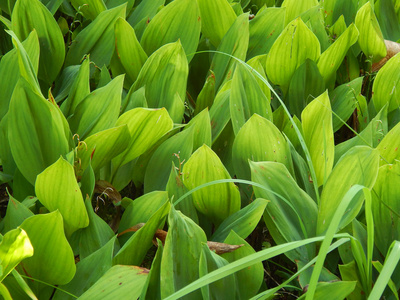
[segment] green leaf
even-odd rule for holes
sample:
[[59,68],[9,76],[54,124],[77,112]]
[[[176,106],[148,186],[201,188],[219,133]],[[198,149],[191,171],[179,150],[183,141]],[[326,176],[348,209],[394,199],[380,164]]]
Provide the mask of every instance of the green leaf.
[[247,59],[249,59],[256,56],[265,54],[269,52],[273,44],[280,34],[284,28],[285,9],[281,8],[271,7],[259,11],[254,19],[249,22],[249,43],[247,55]]
[[[313,199],[302,190],[296,183],[284,165],[276,162],[251,162],[250,165],[252,169],[252,181],[260,184],[269,190],[261,189],[258,187],[254,187],[255,195],[271,201],[267,206],[264,218],[268,228],[277,244],[304,239],[315,235],[315,226],[317,218],[317,206]],[[296,249],[297,251],[285,254],[293,260],[310,261],[315,254],[315,249],[312,245],[307,247]]]
[[60,212],[63,218],[66,235],[68,237],[75,231],[89,225],[89,220],[80,189],[75,177],[73,166],[66,161],[62,157],[38,175],[35,185],[35,191],[41,203],[51,212],[57,210]]
[[147,60],[143,66],[133,87],[133,92],[145,86],[145,91],[147,103],[150,108],[160,108],[165,107],[175,123],[180,123],[182,119],[185,109],[184,104],[184,100],[186,96],[186,85],[188,74],[188,64],[185,53],[180,41],[163,46],[155,51]]
[[[356,146],[351,149],[342,156],[335,166],[328,179],[325,185],[321,195],[318,217],[317,230],[317,235],[323,234],[326,230],[331,222],[333,215],[349,188],[357,184],[362,185],[370,189],[374,184],[378,174],[379,160],[379,151],[365,146]],[[352,201],[347,213],[341,221],[338,229],[340,229],[347,225],[358,213],[362,204],[363,194],[358,194]]]
[[61,69],[64,62],[65,52],[65,47],[62,33],[56,21],[48,9],[38,0],[21,0],[16,2],[12,15],[12,29],[21,40],[25,40],[33,29],[37,31],[37,34],[40,41],[40,50],[39,77],[40,78],[50,85],[54,81]]
[[90,163],[95,173],[97,172],[114,158],[125,150],[129,142],[130,136],[127,125],[122,125],[120,126],[104,130],[90,136],[77,146],[77,158],[80,159],[80,166],[78,173],[82,172],[87,168]]
[[115,45],[114,26],[115,21],[120,17],[125,19],[126,9],[126,5],[125,4],[115,8],[103,11],[96,17],[94,21],[77,34],[70,47],[65,60],[65,66],[76,65],[80,64],[81,59],[87,54],[90,54],[91,60],[99,67],[109,64],[112,56]]
[[[19,56],[21,57],[22,53],[17,53],[23,51],[22,49],[18,49],[18,43],[16,49],[10,51],[1,58],[0,63],[0,76],[2,79],[0,82],[0,90],[2,91],[2,95],[0,98],[0,121],[7,112],[9,108],[9,104],[12,94],[17,83],[21,75],[19,63]],[[35,75],[37,72],[39,57],[39,44],[37,32],[33,30],[26,40],[22,42],[22,47],[25,49],[32,64],[32,67],[35,71]]]
[[115,265],[108,271],[88,290],[79,298],[83,300],[88,299],[112,299],[123,298],[129,295],[132,299],[136,299],[139,297],[146,282],[149,271],[147,269],[135,266],[131,266]]
[[90,74],[90,60],[88,55],[84,60],[79,68],[78,74],[77,74],[69,92],[68,97],[62,104],[60,108],[64,115],[64,116],[68,117],[73,114],[75,110],[78,105],[83,99],[90,94],[89,76]]
[[144,191],[145,193],[156,190],[165,190],[171,170],[171,162],[180,167],[181,162],[187,161],[192,153],[193,147],[194,127],[189,127],[189,128],[173,136],[161,144],[154,153],[146,169],[144,180]]
[[8,202],[6,214],[4,218],[4,227],[3,232],[7,232],[18,227],[24,220],[34,215],[32,211],[23,204],[18,201],[13,197],[10,194],[9,198],[9,202]]
[[366,56],[372,59],[372,62],[376,62],[386,56],[387,52],[382,33],[378,22],[374,13],[373,8],[370,2],[368,0],[358,11],[355,19],[355,23],[360,33],[358,41],[360,47]]
[[[206,236],[202,229],[190,219],[178,212],[172,206],[168,217],[169,231],[165,243],[161,264],[160,278],[161,282],[161,300],[199,278],[199,262],[201,250],[201,243],[207,243]],[[182,299],[202,299],[200,291],[197,291]],[[181,263],[176,263],[178,261]]]
[[373,95],[372,99],[376,110],[379,111],[382,107],[388,103],[388,112],[394,111],[396,109],[400,106],[400,92],[397,90],[400,89],[400,76],[399,72],[397,72],[400,66],[400,54],[397,54],[389,60],[379,71],[377,74],[373,84],[372,91]]
[[107,10],[107,8],[103,0],[71,0],[71,3],[75,10],[82,14],[84,17],[91,20],[95,20],[96,17],[102,12],[106,10]]
[[[259,290],[263,281],[264,275],[264,268],[262,263],[259,262],[247,268],[239,271],[235,273],[236,279],[237,292],[240,299],[249,299],[256,294]],[[232,252],[222,254],[221,256],[231,263],[245,257],[256,253],[249,243],[246,242],[243,237],[239,236],[235,231],[231,231],[224,241],[224,243],[234,245],[244,245]]]
[[[74,295],[79,296],[81,295],[98,281],[112,266],[112,260],[114,248],[116,237],[113,237],[108,243],[98,250],[90,255],[82,259],[77,263],[76,268],[76,273],[73,279],[66,285],[60,286],[60,288]],[[54,295],[53,299],[57,300],[66,299],[70,299],[70,296],[61,290],[57,290]]]
[[302,120],[303,135],[307,146],[310,152],[312,163],[317,175],[318,186],[324,185],[332,169],[334,161],[334,151],[335,147],[334,140],[334,134],[332,124],[332,115],[328,93],[327,91],[308,104],[301,114]]
[[80,259],[83,259],[100,249],[110,241],[115,235],[113,231],[107,223],[94,212],[90,198],[86,198],[85,205],[89,219],[89,226],[86,227],[75,232],[71,237],[71,241],[76,241],[76,244],[73,250],[79,253]]
[[212,241],[228,243],[229,244],[236,244],[224,241],[231,233],[233,230],[237,236],[245,240],[253,231],[259,222],[262,216],[269,201],[264,199],[258,198],[252,202],[244,208],[225,219],[214,233],[211,239]]
[[217,0],[213,1],[203,0],[197,0],[200,9],[201,21],[201,31],[210,41],[215,47],[217,47],[236,19],[236,15],[233,9],[227,0]]
[[[192,195],[195,207],[202,213],[212,220],[214,223],[218,224],[230,215],[239,210],[240,208],[240,195],[236,186],[232,183],[228,183],[218,186],[209,186],[193,193]],[[218,157],[207,145],[204,145],[195,152],[192,155],[184,166],[183,171],[184,175],[183,182],[188,189],[190,190],[200,185],[214,180],[231,178],[228,172]]]
[[335,114],[333,118],[333,131],[335,132],[341,128],[344,124],[350,117],[354,111],[356,107],[357,96],[361,93],[361,90],[363,81],[363,77],[358,77],[352,81],[339,86],[329,93],[329,97],[331,100],[331,105],[332,109]]
[[157,229],[164,226],[165,218],[167,216],[170,209],[170,202],[165,202],[148,220],[143,227],[133,234],[116,255],[113,259],[113,264],[140,265],[143,261],[147,252],[152,246],[152,241]]
[[248,69],[238,64],[235,71],[232,81],[232,86],[230,96],[230,110],[232,123],[235,135],[237,135],[242,126],[248,121],[253,114],[257,114],[262,117],[272,121],[272,112],[270,104],[270,99],[267,98],[254,77]]
[[233,164],[235,172],[238,178],[249,179],[251,178],[249,160],[254,161],[276,161],[284,164],[290,172],[293,172],[293,168],[289,146],[287,141],[281,133],[272,122],[256,114],[254,114],[239,131],[234,141],[232,151]]
[[295,19],[303,13],[315,6],[319,4],[317,0],[307,0],[303,1],[289,0],[284,0],[281,6],[285,8],[285,25],[286,25],[290,22]]
[[393,240],[400,240],[400,217],[398,213],[400,210],[400,203],[396,200],[400,190],[400,164],[396,163],[392,165],[387,164],[380,167],[377,180],[373,188],[372,199],[372,210],[375,227],[375,243],[380,252],[384,255],[386,254]]
[[[130,228],[140,223],[147,223],[152,216],[168,201],[168,193],[164,191],[155,191],[153,192],[147,193],[140,197],[136,199],[130,204],[126,208],[122,216],[118,230],[119,234]],[[122,235],[119,238],[121,245],[124,244],[131,237],[133,233],[127,232]]]
[[23,260],[29,257],[32,257],[34,253],[34,250],[27,234],[23,229],[19,228],[18,229],[14,229],[6,233],[2,238],[0,245],[0,258],[2,271],[0,275],[0,282]]
[[137,108],[129,111],[120,116],[116,123],[116,126],[126,124],[128,128],[131,138],[127,147],[126,150],[117,156],[112,161],[115,168],[119,167],[131,161],[142,154],[152,146],[166,133],[173,128],[173,122],[164,108],[160,109],[151,109]]
[[[201,288],[203,299],[220,299],[226,297],[226,299],[234,299],[236,294],[236,290],[234,288],[226,289],[226,287],[234,287],[236,282],[234,275],[230,275],[225,277],[206,286]],[[200,277],[201,277],[221,267],[228,265],[228,261],[210,250],[207,244],[203,243],[202,246],[202,250],[199,262],[199,273]]]
[[[141,40],[141,44],[148,55],[152,53],[162,46],[168,43],[175,42],[179,39],[187,55],[193,54],[196,51],[199,41],[201,25],[200,19],[200,10],[197,1],[187,0],[175,0],[170,3],[164,8],[153,18],[144,32]],[[188,59],[189,61],[194,57],[189,55]],[[184,17],[182,16],[182,12],[184,12]]]
[[398,150],[400,146],[400,138],[399,140],[400,132],[400,123],[399,123],[389,131],[376,148],[380,151],[380,166],[384,165],[385,164],[390,164],[394,163],[396,159],[398,159],[400,155]]
[[357,29],[354,24],[351,24],[340,36],[326,51],[324,51],[318,61],[318,68],[320,72],[326,83],[331,82],[344,59],[346,54],[352,45],[356,43],[359,34]]
[[273,83],[281,86],[284,91],[286,91],[290,82],[290,80],[297,68],[304,63],[307,58],[316,61],[320,56],[320,44],[317,38],[311,30],[304,23],[300,17],[287,25],[281,34],[273,44],[267,58],[266,65],[266,69],[269,80]]
[[33,185],[37,175],[42,172],[45,168],[52,164],[62,155],[66,154],[69,150],[68,142],[65,135],[63,119],[54,106],[32,90],[28,82],[21,78],[16,87],[11,100],[8,121],[9,138],[11,150],[15,161],[19,169],[26,179]]
[[215,95],[215,81],[216,83],[215,74],[211,71],[209,72],[212,73],[208,76],[204,85],[197,98],[196,103],[196,107],[194,113],[196,115],[206,108],[210,109],[214,101]]
[[217,92],[224,83],[232,78],[233,72],[236,65],[236,59],[221,53],[226,53],[242,60],[245,59],[248,47],[249,39],[249,25],[248,14],[246,13],[238,17],[223,37],[219,45],[211,63],[210,69],[214,72],[216,79],[215,87]]
[[[323,78],[319,71],[316,63],[310,59],[306,59],[304,63],[296,69],[290,81],[288,93],[287,97],[288,101],[289,110],[298,117],[300,117],[301,113],[308,103],[320,95],[325,91],[325,86]],[[285,117],[288,122],[286,123],[290,126],[292,125],[289,119]],[[291,143],[294,143],[293,139]]]
[[381,28],[382,34],[386,40],[396,41],[400,39],[400,26],[398,17],[396,14],[395,5],[395,1],[385,0],[378,0],[375,4],[375,12],[379,23]]
[[215,98],[213,105],[211,107],[209,114],[210,114],[212,134],[212,138],[213,144],[230,120],[230,109],[229,102],[231,90],[231,85],[232,81],[227,81],[220,89],[218,93]]
[[[328,295],[334,299],[346,299],[347,296],[354,290],[356,286],[356,282],[354,281],[339,281],[337,282],[319,282],[316,289],[313,300],[314,299],[322,299]],[[297,299],[306,299],[306,294],[301,297]]]
[[134,30],[127,21],[119,17],[115,23],[115,50],[111,65],[112,72],[114,76],[119,74],[126,73],[125,82],[125,87],[130,87],[136,80],[141,68],[147,59],[147,55],[138,41]]
[[161,299],[160,284],[160,274],[161,262],[163,251],[163,245],[161,241],[157,239],[157,245],[158,249],[157,250],[154,258],[152,262],[149,274],[147,278],[147,281],[143,289],[140,299]]
[[82,141],[87,137],[103,130],[108,129],[114,126],[118,118],[121,104],[121,97],[124,75],[120,75],[112,80],[110,83],[103,87],[96,89],[82,100],[76,107],[74,113],[69,120],[70,127],[72,132],[77,134]]
[[33,216],[25,220],[20,227],[26,231],[34,249],[34,255],[21,262],[21,265],[27,274],[34,278],[44,281],[50,284],[63,285],[71,281],[75,274],[76,269],[73,252],[64,234],[63,221],[60,212],[56,211],[48,214],[42,214]]

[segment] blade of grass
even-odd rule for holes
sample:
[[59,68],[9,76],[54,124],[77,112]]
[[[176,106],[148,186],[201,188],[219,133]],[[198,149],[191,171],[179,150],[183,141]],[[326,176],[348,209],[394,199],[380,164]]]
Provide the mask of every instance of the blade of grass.
[[361,185],[353,185],[347,192],[340,203],[328,228],[325,236],[320,248],[317,261],[310,279],[308,290],[306,294],[306,300],[313,300],[316,288],[323,266],[328,250],[335,233],[346,210],[352,200],[357,194],[357,193],[362,190],[366,188]]
[[400,258],[400,241],[394,241],[391,246],[382,269],[378,278],[376,281],[374,286],[367,300],[381,299],[380,298],[384,291],[390,279],[392,274],[396,268],[399,262]]
[[[326,237],[320,236],[299,241],[287,243],[279,245],[266,249],[245,257],[209,273],[171,295],[164,300],[174,300],[184,296],[206,285],[232,274],[242,269],[250,266],[258,262],[264,261],[276,256],[295,249],[296,248],[315,242],[321,241]],[[338,234],[333,237],[338,238],[348,238],[351,237],[347,234]]]
[[64,293],[65,293],[70,296],[74,298],[78,299],[78,297],[67,291],[58,287],[59,286],[55,286],[46,282],[42,281],[38,279],[23,275],[20,275],[21,277],[38,282],[49,286],[55,289],[59,290]]
[[26,294],[28,296],[33,300],[38,300],[38,298],[36,296],[25,281],[18,272],[14,269],[11,272],[18,284],[21,288]]

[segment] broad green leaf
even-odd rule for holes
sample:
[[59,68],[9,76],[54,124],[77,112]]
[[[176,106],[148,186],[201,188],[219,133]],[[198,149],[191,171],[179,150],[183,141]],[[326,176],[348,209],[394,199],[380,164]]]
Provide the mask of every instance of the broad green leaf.
[[363,291],[359,274],[355,260],[350,261],[352,262],[342,265],[338,265],[338,268],[340,272],[341,277],[343,281],[357,281],[356,286],[352,293],[346,298],[349,300],[361,300]]
[[[239,16],[232,25],[223,37],[216,51],[231,55],[242,60],[244,60],[246,56],[249,40],[249,18],[247,13]],[[236,65],[236,60],[224,54],[219,53],[215,53],[211,64],[210,69],[214,72],[216,80],[215,88],[217,92],[220,87],[227,81],[231,79]]]
[[231,176],[235,175],[232,158],[232,149],[235,138],[231,122],[229,121],[223,129],[221,133],[217,139],[213,142],[212,148],[221,160]]
[[10,231],[5,234],[2,238],[0,245],[0,255],[1,267],[2,271],[0,275],[0,283],[23,259],[34,256],[34,250],[27,234],[23,229],[19,228]]
[[[320,95],[325,91],[325,86],[323,78],[321,75],[315,62],[309,59],[305,59],[307,60],[300,66],[296,70],[291,78],[287,96],[288,100],[288,107],[291,113],[295,114],[295,116],[300,117],[301,113],[308,103]],[[288,124],[291,125],[290,119]]]
[[[259,262],[255,264],[239,271],[235,273],[237,290],[238,295],[240,299],[249,299],[256,294],[259,290],[263,281],[264,275],[264,268],[262,263]],[[221,255],[224,258],[230,263],[242,258],[256,253],[249,243],[246,242],[243,237],[239,236],[233,229],[229,234],[223,242],[227,244],[235,245],[239,245],[243,244],[243,246],[230,253],[225,253]]]
[[380,152],[380,166],[384,165],[385,164],[391,164],[395,162],[395,160],[398,160],[400,155],[398,150],[400,146],[400,138],[399,140],[400,132],[400,123],[390,130],[382,140],[377,147],[377,148]]
[[[126,230],[140,223],[144,223],[148,222],[152,215],[156,213],[168,200],[168,193],[164,191],[155,191],[153,192],[147,193],[140,197],[136,199],[130,204],[126,208],[122,216],[118,230],[119,234]],[[125,243],[133,233],[126,232],[118,238],[121,242],[121,245]]]
[[359,34],[357,29],[354,24],[353,24],[348,27],[332,45],[325,51],[321,55],[318,61],[318,68],[321,74],[325,81],[325,83],[329,83],[335,75],[335,74],[339,67],[341,65],[346,54],[352,45],[356,43]]
[[400,210],[400,204],[397,200],[397,196],[400,192],[400,164],[398,163],[392,164],[387,164],[380,167],[377,180],[373,188],[372,199],[372,209],[375,227],[375,243],[377,247],[384,256],[386,254],[393,240],[400,240],[400,218],[398,213]]
[[21,0],[17,1],[12,14],[12,29],[21,40],[25,40],[34,28],[37,32],[40,43],[39,77],[49,85],[51,85],[59,73],[64,62],[65,52],[65,47],[62,33],[56,21],[48,9],[38,0]]
[[[237,291],[233,288],[226,289],[226,287],[235,287],[236,281],[234,275],[230,275],[201,288],[203,299],[221,299],[225,297],[228,299],[234,299]],[[203,243],[199,263],[199,273],[200,277],[201,277],[221,267],[228,265],[228,261],[210,250],[207,244]]]
[[62,117],[54,106],[32,90],[28,82],[21,77],[14,91],[10,104],[10,108],[8,118],[8,131],[11,150],[15,161],[19,169],[26,179],[33,185],[37,175],[42,172],[45,168],[54,163],[60,156],[65,154],[69,151],[68,146],[68,142],[64,132],[64,126]]
[[84,17],[91,20],[95,20],[96,17],[102,12],[106,10],[107,10],[107,8],[103,0],[71,0],[71,3],[75,10],[82,14]]
[[69,237],[72,233],[80,228],[83,228],[89,225],[89,220],[80,189],[75,177],[73,166],[69,164],[66,160],[61,157],[53,164],[44,170],[42,173],[38,175],[35,184],[35,191],[41,203],[51,212],[57,210],[60,212],[63,218],[66,235]]
[[13,31],[6,31],[12,38],[12,42],[17,52],[20,77],[23,77],[30,85],[33,91],[34,91],[38,94],[41,94],[41,90],[39,84],[37,76],[38,71],[37,67],[39,52],[37,41],[38,37],[36,33],[31,34],[33,41],[31,47],[31,51],[34,53],[28,54],[23,45]]
[[251,72],[246,68],[238,64],[235,70],[232,81],[232,86],[230,96],[230,111],[233,128],[236,136],[242,127],[250,118],[253,114],[257,114],[262,117],[272,121],[272,112],[270,104],[270,100],[266,96]]
[[358,40],[359,45],[361,49],[367,57],[372,59],[372,62],[376,62],[386,56],[387,52],[382,33],[378,22],[375,15],[372,7],[371,2],[367,1],[358,11],[355,19],[355,23],[360,33]]
[[24,220],[34,215],[32,211],[23,204],[18,201],[13,197],[9,195],[9,199],[7,207],[6,214],[4,218],[4,227],[3,232],[7,232],[18,227]]
[[[379,151],[365,146],[356,146],[351,149],[342,156],[335,166],[327,180],[321,195],[318,217],[317,230],[317,235],[324,234],[332,220],[334,213],[348,190],[353,186],[359,184],[371,189],[374,184],[378,175],[379,159]],[[341,221],[338,229],[342,228],[351,222],[354,217],[358,214],[362,204],[363,194],[358,194],[352,201],[349,210]]]
[[[142,47],[137,39],[134,29],[130,25],[129,23],[122,18],[118,18],[115,24],[115,49],[114,56],[111,63],[111,67],[114,76],[118,74],[126,73],[125,82],[125,87],[130,87],[135,81],[141,69],[147,58],[147,56]],[[122,69],[118,70],[114,66],[115,64],[120,65]]]
[[[187,0],[176,0],[171,2],[164,8],[153,18],[144,32],[141,40],[141,44],[148,55],[149,55],[167,43],[175,42],[179,39],[187,55],[191,55],[196,51],[199,41],[201,25],[200,10],[197,1]],[[193,56],[188,57],[189,62]],[[184,12],[184,16],[180,15]]]
[[235,244],[224,241],[230,234],[233,230],[237,236],[245,240],[253,231],[259,222],[262,216],[267,205],[268,201],[264,199],[258,198],[242,209],[225,219],[214,233],[211,239],[212,241],[228,243],[229,244]]
[[[89,256],[82,259],[77,263],[76,268],[76,273],[73,279],[66,285],[61,286],[60,288],[74,295],[79,296],[82,294],[97,282],[112,266],[112,260],[114,248],[116,237],[113,237],[108,243],[98,250]],[[71,297],[61,290],[57,290],[54,295],[53,299],[56,300],[67,299]]]
[[273,44],[267,58],[266,65],[266,70],[269,80],[273,83],[282,87],[284,91],[286,91],[290,82],[290,80],[297,68],[304,63],[307,58],[316,61],[320,56],[320,44],[317,38],[311,30],[306,25],[301,18],[297,18],[297,19],[288,24],[281,34]]
[[34,250],[33,256],[22,261],[20,265],[31,277],[44,281],[50,284],[63,285],[71,281],[75,274],[76,269],[73,252],[64,234],[63,221],[60,212],[56,211],[51,213],[32,216],[24,221],[20,226],[28,235]]
[[147,278],[147,281],[144,287],[141,295],[139,299],[161,299],[160,284],[160,274],[161,262],[163,251],[163,245],[161,241],[157,239],[157,245],[158,249],[157,250],[154,258],[152,262],[149,274]]
[[388,112],[394,111],[396,109],[400,106],[400,92],[398,91],[400,88],[400,75],[398,71],[400,64],[400,54],[397,54],[393,57],[380,69],[375,78],[372,89],[373,96],[372,99],[376,110],[379,111],[382,107],[388,103]]
[[[170,176],[166,186],[166,190],[171,201],[173,203],[182,196],[188,192],[188,190],[183,183],[183,175],[180,169],[176,167],[173,163],[172,166]],[[181,211],[184,215],[192,219],[195,223],[199,224],[199,220],[197,212],[192,199],[191,195],[188,195],[185,201],[182,201],[175,206],[176,209]]]
[[217,0],[213,1],[203,0],[197,0],[200,9],[201,21],[201,31],[210,41],[217,48],[221,42],[221,41],[232,25],[236,19],[236,15],[233,9],[227,0]]
[[126,150],[117,156],[112,161],[114,166],[117,167],[121,166],[131,161],[142,154],[152,146],[166,133],[173,128],[173,122],[164,108],[160,109],[151,109],[137,108],[127,112],[119,117],[115,126],[126,124],[128,128],[131,138],[127,147]]
[[[250,165],[252,169],[252,181],[260,184],[271,191],[264,190],[258,187],[254,187],[255,195],[271,201],[267,206],[264,219],[274,239],[277,244],[304,239],[315,235],[317,216],[317,206],[313,199],[304,192],[296,183],[284,165],[276,162],[251,162]],[[286,254],[293,260],[310,261],[315,255],[315,248],[311,245]]]
[[77,74],[79,73],[80,67],[79,65],[72,65],[74,66],[70,66],[63,69],[57,78],[54,84],[54,88],[51,91],[55,98],[55,100],[58,104],[61,101],[65,100],[68,96],[71,90],[71,88],[73,84],[76,80]]
[[205,109],[202,111],[193,118],[189,122],[186,127],[188,129],[192,127],[193,127],[194,132],[193,137],[193,150],[195,150],[202,146],[204,144],[211,146],[212,142],[211,135],[212,134],[211,129],[211,125],[210,116],[208,110],[209,109]]
[[[199,278],[199,262],[201,251],[201,244],[207,242],[206,236],[202,229],[190,219],[178,212],[172,206],[168,217],[169,231],[166,240],[161,262],[160,281],[161,279],[161,300]],[[202,299],[200,291],[196,291],[181,299]]]
[[77,34],[70,47],[65,60],[65,66],[76,65],[80,64],[81,59],[87,54],[89,54],[92,61],[99,67],[109,64],[115,47],[114,24],[118,17],[125,18],[126,8],[125,4],[115,8],[103,11],[96,17],[94,21]]
[[247,59],[260,55],[267,54],[270,50],[273,44],[280,34],[284,28],[285,9],[272,7],[271,8],[267,8],[261,11],[256,15],[254,19],[249,22],[249,43],[247,55]]
[[333,120],[333,131],[335,132],[339,130],[350,117],[354,111],[356,107],[357,96],[361,93],[361,90],[363,81],[363,77],[358,77],[352,81],[339,86],[329,93],[329,97],[331,101],[331,106],[334,113]]
[[[115,235],[113,231],[107,223],[94,212],[90,198],[86,198],[85,205],[89,219],[89,226],[86,227],[77,231],[71,236],[71,240],[76,241],[77,245],[74,245],[74,251],[79,252],[80,259],[83,259],[100,249],[110,241]],[[73,244],[71,241],[71,245]]]
[[130,88],[128,93],[122,102],[121,113],[122,114],[132,109],[141,107],[142,108],[148,108],[148,106],[145,94],[145,86],[142,87],[138,89],[139,90],[134,91],[133,87]]
[[335,162],[346,152],[356,145],[363,145],[376,147],[384,137],[388,131],[387,116],[387,105],[368,123],[368,125],[361,133],[354,137],[342,143],[335,146]]
[[92,135],[85,139],[77,148],[77,158],[80,159],[80,164],[78,172],[79,173],[84,171],[90,163],[95,173],[108,163],[116,156],[123,152],[128,145],[130,137],[128,129],[126,125],[123,125],[105,130]]
[[77,134],[82,141],[89,136],[109,128],[114,127],[116,121],[117,121],[121,104],[121,97],[124,75],[120,75],[111,81],[110,83],[105,86],[95,90],[87,96],[79,103],[70,119],[68,120],[73,134]]
[[146,282],[149,271],[147,269],[135,266],[131,266],[115,265],[110,269],[88,290],[78,298],[82,300],[103,299],[114,299],[123,298],[129,295],[130,298],[135,299],[139,297]]
[[303,13],[315,6],[319,4],[317,0],[305,0],[301,1],[293,0],[284,0],[281,6],[285,8],[285,25],[286,25],[290,22],[295,19]]
[[231,90],[231,85],[232,81],[230,80],[225,83],[220,89],[218,93],[215,98],[213,105],[211,106],[209,114],[210,114],[212,134],[212,138],[213,144],[230,120],[230,107],[229,102]]
[[274,124],[268,120],[256,114],[254,114],[246,123],[236,135],[232,150],[233,164],[235,172],[238,178],[245,179],[250,179],[251,175],[250,172],[249,160],[254,161],[274,161],[283,163],[291,173],[293,170],[289,146],[287,141],[280,131],[276,128]]
[[[23,72],[20,72],[20,65],[18,56],[21,56],[18,52],[23,50],[18,48],[10,51],[1,58],[0,63],[0,78],[3,78],[0,82],[0,89],[2,92],[0,99],[0,120],[4,117],[7,112],[9,108],[9,103],[13,92],[18,80]],[[38,66],[39,56],[39,44],[37,32],[33,30],[26,40],[22,42],[22,45],[25,50],[26,51],[34,69],[36,75]]]
[[210,109],[214,101],[215,95],[215,83],[216,81],[214,73],[211,70],[210,74],[211,73],[207,78],[205,83],[197,98],[196,103],[196,107],[194,113],[196,115],[206,108]]
[[332,169],[334,161],[334,151],[335,147],[334,140],[334,134],[332,124],[332,113],[328,93],[327,91],[309,103],[303,111],[301,116],[302,120],[302,126],[304,139],[310,153],[312,162],[317,175],[318,186],[324,185]]
[[[267,56],[268,55],[260,55],[255,57],[254,57],[246,62],[246,64],[252,68],[252,69],[256,71],[260,74],[255,76],[254,76],[259,86],[264,93],[266,97],[270,100],[271,98],[271,91],[269,87],[264,81],[268,81],[267,76],[265,70],[265,64]],[[258,75],[261,75],[261,79],[260,76]]]
[[133,92],[145,86],[145,91],[147,103],[150,108],[160,108],[165,107],[172,119],[176,123],[181,123],[185,108],[184,103],[186,95],[186,85],[188,74],[188,64],[184,50],[179,40],[176,42],[165,45],[155,51],[147,60],[143,66],[133,87]]
[[193,149],[194,127],[189,127],[189,128],[173,136],[161,144],[154,153],[148,164],[144,179],[144,191],[145,193],[156,190],[165,190],[171,170],[171,164],[173,163],[178,166],[183,162],[188,160],[191,154]]
[[400,28],[399,19],[396,14],[395,7],[395,1],[387,0],[379,0],[375,2],[375,13],[377,17],[379,25],[380,25],[383,37],[388,40],[395,41],[400,40]]
[[90,74],[90,60],[87,56],[79,68],[79,71],[73,83],[69,92],[68,98],[63,102],[60,108],[64,115],[68,117],[73,114],[75,110],[78,105],[83,99],[90,94],[89,76]]
[[[236,186],[232,183],[227,183],[223,184],[209,186],[193,193],[192,195],[195,206],[198,210],[209,218],[215,223],[218,224],[226,218],[240,209],[240,195]],[[189,190],[194,188],[200,185],[214,180],[231,178],[228,172],[218,157],[207,145],[204,145],[194,152],[184,166],[183,171],[183,182]]]
[[143,227],[141,228],[130,237],[115,256],[113,259],[113,264],[140,265],[143,261],[148,250],[151,248],[153,239],[157,229],[164,226],[165,218],[167,216],[170,209],[170,202],[165,202],[147,221]]
[[[328,295],[333,298],[330,299],[347,299],[346,297],[354,290],[356,286],[356,282],[354,281],[338,281],[336,282],[319,282],[315,291],[314,298],[312,299],[322,299]],[[306,299],[306,294],[301,297],[297,299]]]

